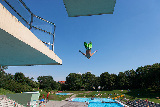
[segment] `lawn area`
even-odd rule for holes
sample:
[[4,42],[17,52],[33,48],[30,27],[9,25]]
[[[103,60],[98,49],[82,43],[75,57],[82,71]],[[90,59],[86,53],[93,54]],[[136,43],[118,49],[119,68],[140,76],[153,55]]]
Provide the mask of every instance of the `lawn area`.
[[126,98],[129,98],[130,100],[139,99],[145,100],[148,99],[148,100],[156,103],[160,103],[160,100],[156,99],[156,97],[160,97],[160,92],[158,91],[147,89],[145,90],[133,90],[129,92],[123,92],[123,94],[126,94]]
[[[73,95],[55,95],[57,94],[54,94],[58,92],[53,90],[50,92],[49,99],[50,100],[57,100],[58,101],[65,100],[65,99],[70,97],[71,96]],[[41,89],[37,90],[39,89],[36,88],[33,90],[38,91],[40,92],[40,96],[39,99],[43,99],[43,95],[44,93],[44,98],[47,98],[47,92]],[[69,93],[67,91],[63,93]],[[41,92],[41,90],[42,90],[42,91]]]
[[12,94],[16,94],[13,92],[8,90],[2,89],[4,88],[0,88],[0,95]]
[[[160,97],[160,92],[157,92],[153,90],[149,90],[150,89],[146,90],[133,90],[129,91],[125,90],[122,91],[120,90],[104,91],[99,91],[101,92],[93,91],[88,93],[84,93],[87,91],[83,92],[79,92],[82,94],[79,94],[75,97],[85,97],[83,96],[88,97],[90,97],[94,95],[94,97],[104,98],[108,98],[110,96],[110,98],[112,98],[122,95],[126,94],[125,95],[125,97],[130,100],[133,101],[131,100],[140,99],[144,100],[148,99],[148,100],[156,103],[160,103],[160,100],[156,99],[156,97]],[[99,96],[101,95],[97,96],[96,97],[97,93],[98,95],[99,93],[103,95]],[[118,94],[119,95],[114,95],[114,93]],[[108,95],[109,94],[110,94],[112,95]]]
[[[121,90],[103,91],[97,91],[99,92],[95,91],[64,91],[61,93],[73,93],[78,95],[75,97],[89,97],[89,98],[93,96],[99,98],[97,97],[102,98],[108,98],[110,96],[110,98],[112,98],[122,95],[126,94],[125,95],[125,97],[130,100],[140,99],[144,100],[148,99],[148,100],[156,103],[160,103],[160,100],[156,99],[156,97],[160,97],[160,92],[158,92],[154,90],[146,89],[148,90],[131,90],[129,91],[125,90],[121,91]],[[65,100],[65,99],[70,97],[72,95],[58,95],[54,94],[58,91],[53,91],[55,90],[51,91],[50,95],[49,96],[49,100],[59,100],[57,101]],[[40,93],[40,95],[39,99],[42,99],[43,97],[43,93],[44,95],[44,97],[47,98],[47,92],[41,89],[37,90],[39,89],[34,89],[34,91],[39,91]],[[9,91],[2,88],[0,88],[0,95],[6,95],[8,93],[14,94],[14,92]],[[103,95],[98,95],[99,93]],[[116,93],[116,95],[113,94]],[[112,95],[108,95],[109,94],[110,94]],[[124,98],[123,96],[122,98]]]
[[[160,103],[160,100],[156,99],[156,97],[160,97],[160,92],[156,92],[155,90],[145,89],[147,90],[140,90],[136,89],[138,90],[129,90],[131,91],[123,90],[124,91],[119,90],[105,91],[98,91],[100,92],[94,91],[64,91],[61,93],[73,93],[78,95],[75,97],[92,97],[94,94],[94,97],[104,98],[108,98],[110,96],[107,94],[111,94],[110,97],[112,98],[122,95],[126,94],[125,95],[126,99],[128,99],[132,101],[132,100],[139,99],[145,100],[148,99],[148,100],[156,103]],[[66,96],[61,95],[57,95],[54,93],[58,92],[53,90],[49,96],[49,100],[57,100],[59,101],[64,100],[69,97],[72,95],[64,95]],[[46,93],[43,89],[41,93],[41,89],[37,90],[36,88],[35,91],[39,91],[40,93],[40,98],[38,99],[42,99],[43,97],[43,93],[44,95],[44,97],[47,98],[47,91]],[[99,93],[103,95],[99,96],[101,95],[97,96],[96,97],[97,93],[98,95]],[[113,94],[116,93],[116,95]]]

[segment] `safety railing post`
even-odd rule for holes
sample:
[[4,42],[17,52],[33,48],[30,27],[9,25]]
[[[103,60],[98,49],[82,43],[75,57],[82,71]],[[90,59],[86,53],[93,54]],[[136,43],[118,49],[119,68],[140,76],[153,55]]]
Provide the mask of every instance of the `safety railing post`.
[[52,51],[54,51],[54,45],[55,33],[56,26],[54,24],[54,29],[53,36],[53,40]]
[[[54,51],[54,39],[53,40],[52,51]],[[53,37],[54,38],[54,34]]]
[[29,30],[33,29],[32,28],[33,18],[33,13],[31,13],[31,17],[30,26]]

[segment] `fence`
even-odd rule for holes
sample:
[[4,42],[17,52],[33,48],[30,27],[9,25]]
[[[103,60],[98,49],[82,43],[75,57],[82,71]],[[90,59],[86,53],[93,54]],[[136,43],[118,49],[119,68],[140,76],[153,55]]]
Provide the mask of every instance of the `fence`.
[[55,31],[56,27],[54,23],[46,20],[43,18],[32,13],[32,12],[26,5],[22,0],[1,0],[0,2],[1,2],[3,6],[6,6],[4,7],[8,9],[7,10],[11,12],[11,14],[15,16],[20,22],[30,30],[31,30],[32,33],[38,37],[36,38],[39,38],[45,45],[49,47],[50,50],[51,48],[53,52],[54,51],[54,47]]

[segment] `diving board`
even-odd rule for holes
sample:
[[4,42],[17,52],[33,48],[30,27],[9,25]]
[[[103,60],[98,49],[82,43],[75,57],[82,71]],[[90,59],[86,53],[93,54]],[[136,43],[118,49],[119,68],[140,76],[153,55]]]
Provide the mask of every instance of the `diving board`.
[[1,4],[0,5],[0,65],[3,66],[19,66],[38,65],[62,65],[62,60],[51,50],[40,40],[26,27],[14,16]]
[[108,14],[113,14],[116,1],[117,0],[63,0],[65,7],[69,17],[85,16],[95,15]]

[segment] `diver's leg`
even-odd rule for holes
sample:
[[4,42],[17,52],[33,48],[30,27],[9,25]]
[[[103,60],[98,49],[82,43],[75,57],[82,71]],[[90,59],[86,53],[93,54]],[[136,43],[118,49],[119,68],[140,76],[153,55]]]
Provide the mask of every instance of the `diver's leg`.
[[91,54],[91,56],[98,51],[96,50],[95,52]]
[[87,55],[85,54],[79,50],[79,53],[80,51],[83,55]]

